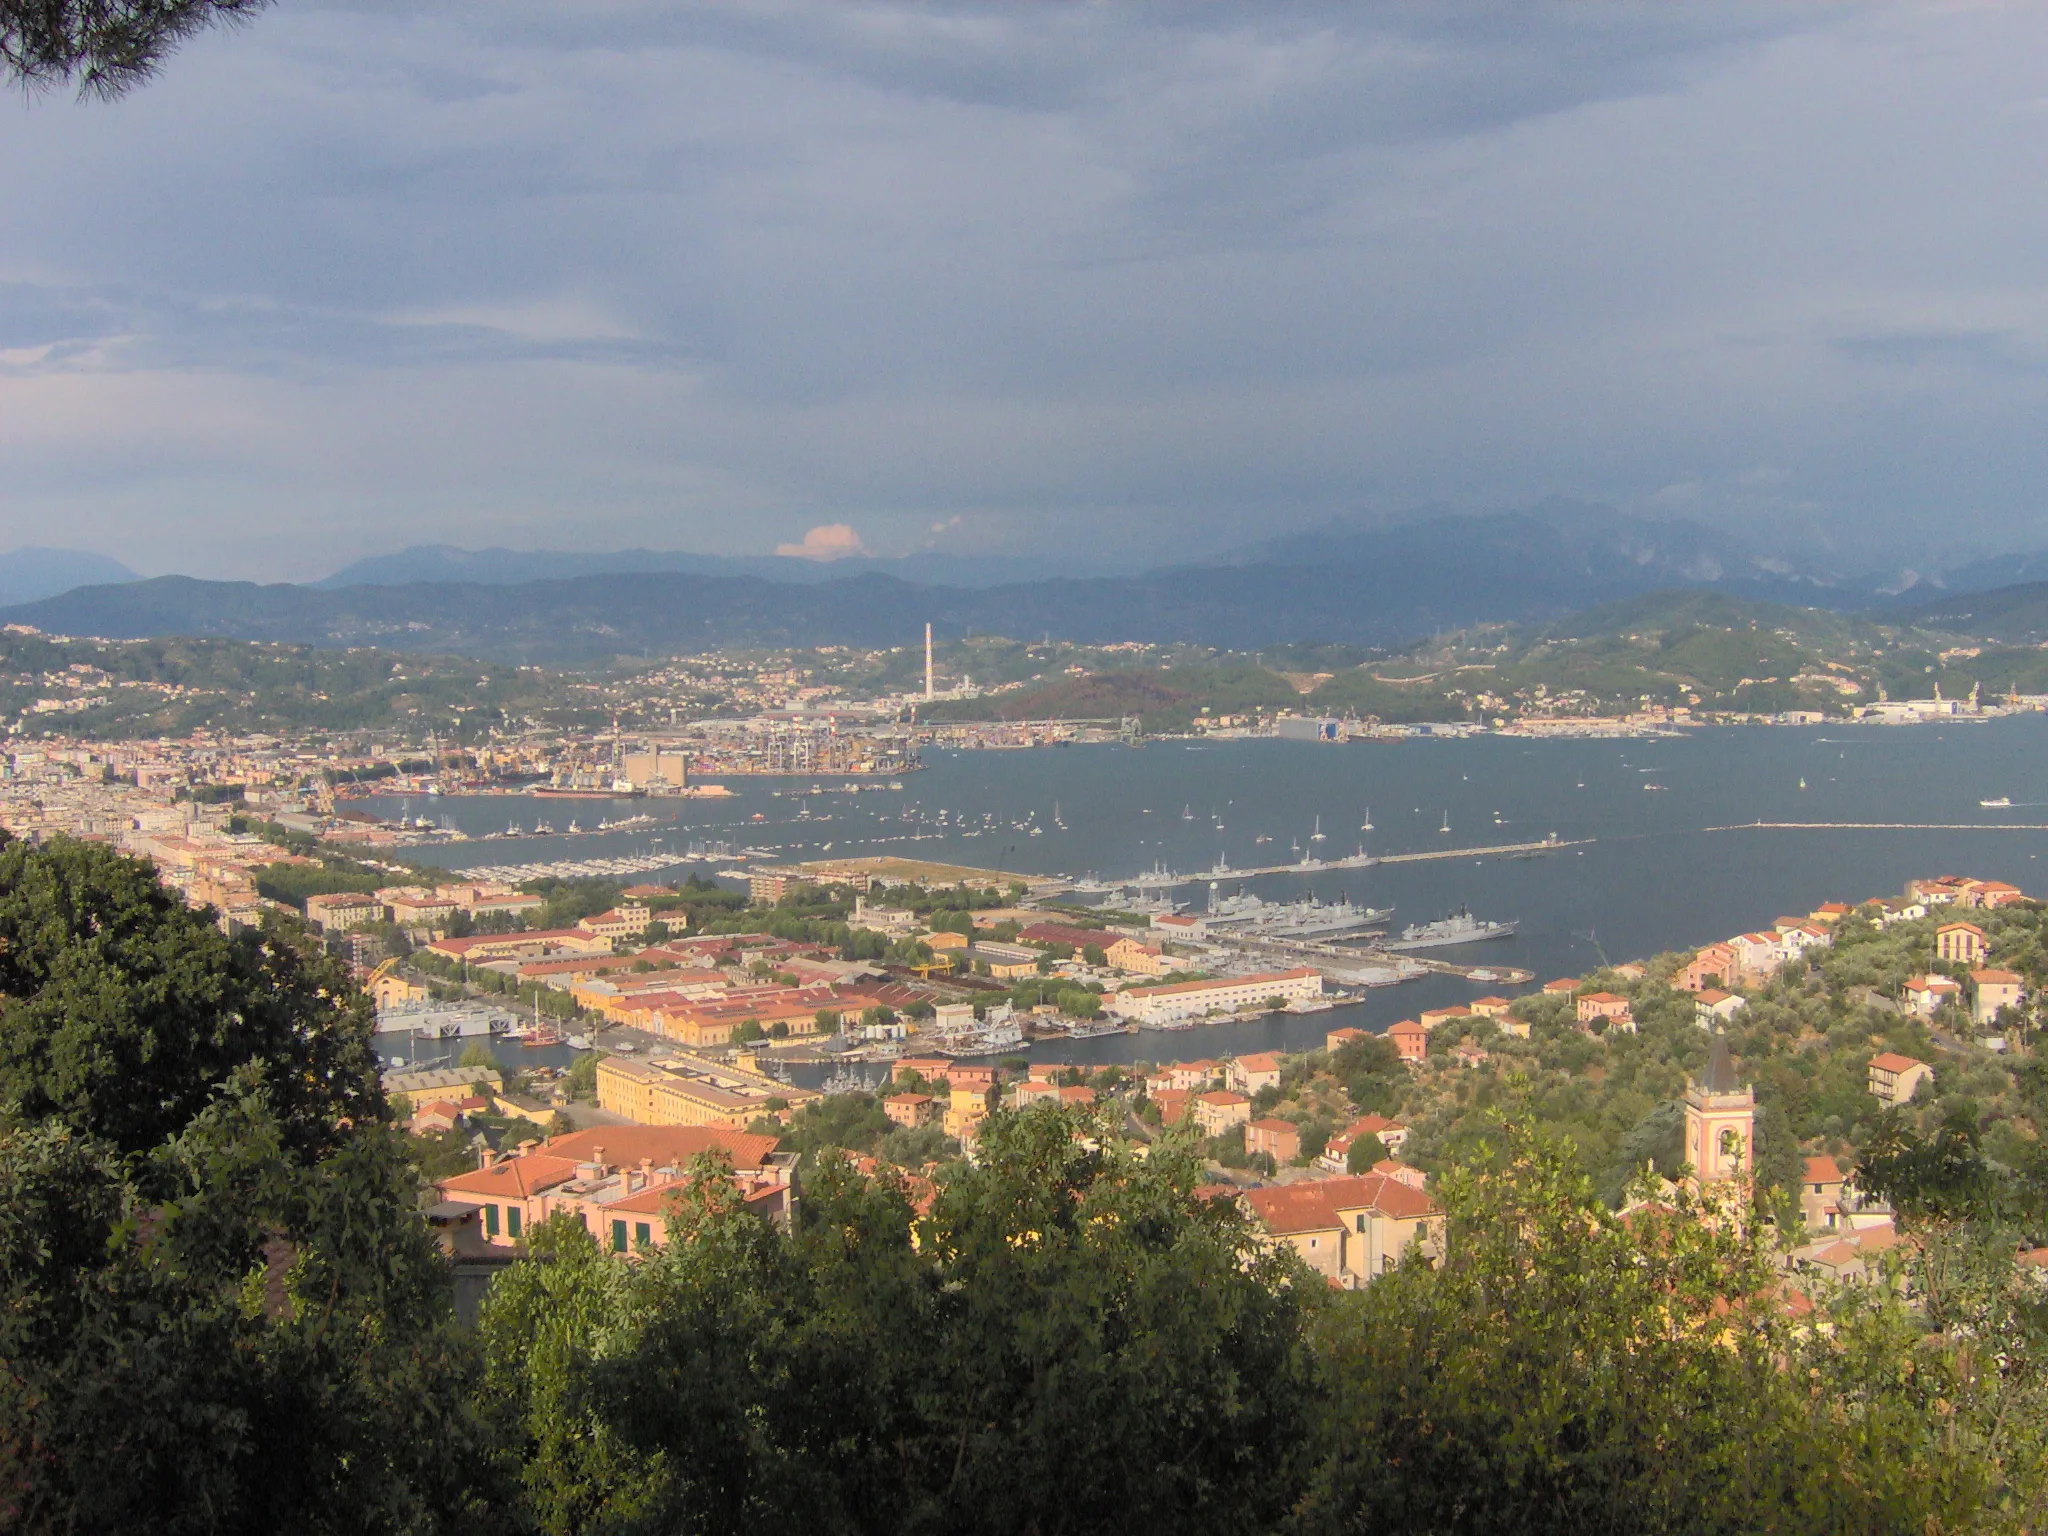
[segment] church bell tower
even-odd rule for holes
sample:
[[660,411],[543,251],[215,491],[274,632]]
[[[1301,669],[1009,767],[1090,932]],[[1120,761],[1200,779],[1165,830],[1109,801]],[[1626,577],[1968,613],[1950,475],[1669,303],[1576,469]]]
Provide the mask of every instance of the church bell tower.
[[1698,1191],[1747,1181],[1753,1173],[1755,1100],[1752,1087],[1738,1083],[1724,1037],[1716,1034],[1703,1075],[1689,1082],[1684,1097],[1685,1159],[1692,1169],[1691,1184]]

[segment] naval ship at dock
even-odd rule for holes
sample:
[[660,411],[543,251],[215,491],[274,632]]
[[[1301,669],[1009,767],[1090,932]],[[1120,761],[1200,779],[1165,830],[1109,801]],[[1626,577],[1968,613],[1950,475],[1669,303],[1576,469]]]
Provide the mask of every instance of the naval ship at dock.
[[1223,897],[1212,883],[1204,922],[1218,936],[1308,939],[1351,933],[1382,923],[1392,916],[1394,909],[1375,909],[1351,904],[1346,896],[1329,905],[1310,897],[1290,903],[1267,902],[1256,895],[1242,892]]
[[1404,930],[1400,939],[1380,946],[1385,950],[1397,952],[1458,945],[1514,936],[1518,928],[1518,919],[1500,923],[1485,922],[1472,916],[1462,905],[1458,911],[1445,918],[1410,926]]

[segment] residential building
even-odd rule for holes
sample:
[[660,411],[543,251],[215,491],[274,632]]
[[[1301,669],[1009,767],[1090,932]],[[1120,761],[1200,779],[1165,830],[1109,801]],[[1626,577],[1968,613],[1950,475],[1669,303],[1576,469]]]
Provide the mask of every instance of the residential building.
[[1016,1108],[1025,1109],[1042,1102],[1059,1103],[1060,1086],[1055,1079],[1033,1077],[1013,1089],[1013,1101]]
[[629,903],[599,914],[580,919],[577,926],[585,931],[608,940],[637,938],[646,932],[652,921],[651,909],[640,903]]
[[1971,971],[1970,977],[1974,990],[1973,1017],[1980,1026],[1991,1024],[2000,1009],[2019,1006],[2023,995],[2023,980],[2017,973],[2001,969],[1985,968]]
[[1928,1064],[1896,1052],[1885,1052],[1872,1057],[1868,1067],[1868,1091],[1876,1098],[1895,1106],[1911,1102],[1922,1083],[1933,1078],[1933,1069]]
[[1698,992],[1702,990],[1730,988],[1740,983],[1740,958],[1730,944],[1718,943],[1702,948],[1672,979],[1676,989]]
[[1168,1126],[1176,1125],[1184,1118],[1193,1095],[1189,1089],[1162,1088],[1148,1091],[1147,1098],[1159,1108],[1162,1124]]
[[305,910],[308,922],[323,933],[338,932],[381,922],[385,919],[385,904],[374,895],[366,893],[313,894],[305,899]]
[[881,1103],[888,1118],[896,1124],[908,1127],[922,1126],[938,1116],[940,1111],[936,1100],[930,1095],[906,1092],[886,1096]]
[[976,1136],[983,1121],[999,1106],[999,1091],[994,1083],[982,1084],[955,1081],[950,1089],[948,1106],[944,1119],[944,1127],[947,1134],[963,1141],[971,1140]]
[[1511,1000],[1497,996],[1489,996],[1474,1000],[1470,1005],[1470,1012],[1476,1017],[1498,1020],[1507,1016],[1512,1005]]
[[1411,1064],[1418,1063],[1426,1059],[1428,1043],[1428,1032],[1417,1020],[1400,1020],[1388,1029],[1385,1036],[1393,1046],[1402,1061]]
[[796,870],[758,868],[748,871],[749,895],[751,904],[758,906],[780,905],[795,889],[813,884],[811,877],[802,871]]
[[1971,881],[1959,900],[1959,905],[1981,909],[1994,909],[2025,900],[2023,893],[2016,887],[2001,881]]
[[1194,1119],[1202,1134],[1209,1137],[1220,1135],[1234,1126],[1247,1124],[1252,1116],[1249,1097],[1229,1090],[1213,1090],[1196,1095],[1193,1104]]
[[[664,1206],[687,1182],[699,1157],[709,1152],[727,1160],[749,1205],[771,1216],[787,1216],[793,1158],[775,1153],[776,1138],[711,1127],[611,1125],[524,1145],[514,1156],[489,1155],[480,1169],[436,1182],[439,1199],[478,1205],[483,1235],[490,1243],[510,1247],[558,1211],[569,1211],[615,1252],[639,1251],[665,1241]],[[625,1222],[623,1234],[612,1222]]]
[[1753,932],[1733,937],[1727,943],[1736,955],[1735,975],[1724,980],[1739,985],[1756,985],[1766,981],[1778,971],[1786,957],[1786,952],[1779,935],[1774,932]]
[[1805,1160],[1800,1196],[1804,1226],[1809,1231],[1835,1231],[1842,1225],[1842,1200],[1846,1177],[1832,1156],[1809,1156]]
[[1246,1123],[1245,1142],[1247,1153],[1263,1153],[1273,1159],[1276,1165],[1285,1166],[1300,1156],[1300,1128],[1292,1122],[1275,1118],[1263,1118]]
[[1908,978],[1903,987],[1903,1002],[1908,1011],[1924,1017],[1932,1017],[1942,1006],[1960,1002],[1962,993],[1961,984],[1945,976],[1923,975]]
[[1376,1278],[1418,1243],[1427,1251],[1432,1240],[1428,1225],[1438,1212],[1426,1193],[1388,1175],[1373,1173],[1251,1189],[1240,1198],[1272,1243],[1290,1246],[1308,1265],[1335,1286],[1351,1290]]
[[1262,1089],[1279,1087],[1283,1071],[1283,1057],[1278,1052],[1262,1052],[1228,1059],[1225,1064],[1226,1079],[1235,1091],[1254,1096]]
[[1575,1005],[1577,1022],[1587,1024],[1596,1019],[1613,1019],[1626,1015],[1631,1011],[1628,997],[1603,991],[1579,995]]
[[1459,1004],[1443,1008],[1427,1010],[1419,1014],[1419,1021],[1425,1030],[1432,1032],[1439,1026],[1443,1024],[1472,1017],[1471,1010],[1465,1005]]
[[1326,1033],[1325,1048],[1327,1052],[1334,1054],[1353,1041],[1369,1038],[1368,1032],[1355,1026],[1344,1026]]
[[1211,1013],[1236,1013],[1265,1006],[1276,996],[1285,1004],[1312,1001],[1322,997],[1323,982],[1319,971],[1305,967],[1284,971],[1127,989],[1104,997],[1105,1008],[1142,1025],[1155,1025],[1202,1017]]
[[1322,1166],[1338,1172],[1345,1171],[1352,1144],[1367,1137],[1377,1137],[1389,1153],[1398,1153],[1408,1139],[1409,1127],[1403,1122],[1375,1113],[1359,1118],[1330,1138],[1318,1160]]
[[1939,925],[1936,937],[1936,956],[1943,962],[1968,967],[1977,967],[1983,963],[1988,947],[1984,930],[1971,922],[1957,921]]
[[1575,995],[1581,984],[1579,978],[1557,978],[1545,983],[1541,990],[1542,995],[1546,997],[1570,997]]
[[1740,995],[1705,987],[1696,993],[1695,1014],[1702,1026],[1711,1029],[1715,1024],[1730,1021],[1747,1006],[1747,1000]]

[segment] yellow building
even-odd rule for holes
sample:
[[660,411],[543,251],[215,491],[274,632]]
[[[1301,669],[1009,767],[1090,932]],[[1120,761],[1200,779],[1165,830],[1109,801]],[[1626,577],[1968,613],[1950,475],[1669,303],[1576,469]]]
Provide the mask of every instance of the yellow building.
[[962,1084],[950,1090],[948,1107],[944,1119],[944,1129],[949,1136],[964,1140],[990,1114],[999,1102],[999,1089],[993,1085]]
[[787,1085],[767,1076],[687,1055],[656,1064],[609,1056],[599,1062],[596,1077],[598,1107],[644,1125],[721,1125],[743,1128],[761,1115],[773,1113],[766,1101],[775,1098],[792,1107],[818,1099],[816,1092]]

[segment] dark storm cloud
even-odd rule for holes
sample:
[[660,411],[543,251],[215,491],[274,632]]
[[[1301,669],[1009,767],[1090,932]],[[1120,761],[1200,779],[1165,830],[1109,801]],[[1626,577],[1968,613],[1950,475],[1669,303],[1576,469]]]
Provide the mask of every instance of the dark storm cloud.
[[0,325],[0,542],[48,542],[51,522],[142,565],[298,576],[410,539],[766,550],[817,524],[852,523],[871,549],[1068,545],[1079,563],[1233,543],[1334,515],[1420,504],[1525,505],[1557,492],[1713,520],[1888,552],[1962,522],[1978,545],[2027,541],[2038,517],[2043,295],[2042,91],[2031,71],[2048,25],[2033,9],[1749,6],[512,4],[285,6],[242,33],[196,41],[153,87],[111,108],[40,99],[1,118]]

